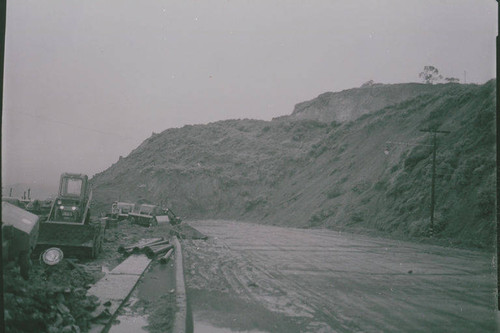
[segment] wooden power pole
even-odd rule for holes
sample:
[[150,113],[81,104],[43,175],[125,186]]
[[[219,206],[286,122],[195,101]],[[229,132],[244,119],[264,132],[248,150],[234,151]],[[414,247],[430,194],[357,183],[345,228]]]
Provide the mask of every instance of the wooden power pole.
[[435,187],[436,165],[436,161],[437,139],[437,133],[444,134],[449,134],[451,131],[442,131],[430,129],[422,129],[421,132],[428,132],[433,134],[433,147],[432,170],[431,193],[430,217],[430,237],[433,237],[434,229],[434,220],[435,200]]

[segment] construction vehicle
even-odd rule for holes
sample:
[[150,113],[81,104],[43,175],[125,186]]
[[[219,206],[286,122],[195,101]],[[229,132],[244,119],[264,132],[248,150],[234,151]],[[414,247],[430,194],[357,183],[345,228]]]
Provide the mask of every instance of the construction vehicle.
[[29,276],[31,265],[30,257],[37,244],[39,233],[39,217],[6,201],[2,201],[1,219],[2,227],[2,258],[4,263],[10,261],[17,261],[20,268],[20,273],[23,278],[27,280]]
[[156,205],[142,204],[140,207],[138,212],[131,212],[128,214],[130,220],[134,223],[145,226],[149,227],[158,225],[160,223],[169,223],[173,225],[180,223],[181,219],[176,216],[170,209],[161,207]]
[[58,196],[53,200],[51,208],[46,221],[40,223],[40,233],[38,241],[37,252],[53,247],[60,248],[64,253],[65,258],[71,256],[96,258],[101,250],[104,235],[105,223],[102,219],[95,220],[91,220],[90,215],[90,207],[92,196],[92,191],[89,184],[87,175],[67,173],[62,173],[60,180]]
[[135,204],[131,203],[123,202],[119,202],[115,201],[112,205],[111,212],[108,216],[109,218],[118,220],[119,221],[126,219],[129,217],[129,213],[134,211],[135,207]]

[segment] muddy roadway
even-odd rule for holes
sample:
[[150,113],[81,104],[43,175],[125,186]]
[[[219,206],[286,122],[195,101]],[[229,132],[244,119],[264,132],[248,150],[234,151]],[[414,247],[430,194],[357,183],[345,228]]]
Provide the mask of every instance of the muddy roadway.
[[209,236],[208,240],[183,240],[183,247],[187,289],[194,318],[194,332],[347,332],[496,332],[495,290],[496,286],[496,270],[492,254],[356,235],[324,230],[309,230],[277,227],[226,221],[196,221],[189,224]]

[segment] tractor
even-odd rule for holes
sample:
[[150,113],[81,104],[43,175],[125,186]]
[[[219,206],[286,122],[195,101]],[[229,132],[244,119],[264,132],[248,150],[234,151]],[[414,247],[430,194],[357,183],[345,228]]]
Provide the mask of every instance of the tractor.
[[53,201],[50,211],[46,220],[40,224],[40,231],[37,248],[37,253],[51,247],[56,247],[61,249],[64,253],[65,257],[87,257],[96,258],[101,250],[105,227],[105,223],[102,219],[92,220],[90,214],[90,208],[92,196],[92,191],[89,184],[87,175],[67,173],[63,173],[60,178],[59,190],[58,195]]

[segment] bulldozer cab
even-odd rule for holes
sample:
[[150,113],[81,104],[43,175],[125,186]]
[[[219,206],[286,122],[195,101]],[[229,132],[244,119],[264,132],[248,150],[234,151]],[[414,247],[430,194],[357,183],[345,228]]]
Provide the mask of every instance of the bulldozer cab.
[[79,174],[63,173],[61,176],[60,181],[58,197],[54,200],[51,211],[49,215],[49,221],[60,222],[78,223],[82,224],[88,222],[88,207],[91,197],[91,191],[89,191],[88,177],[87,175]]
[[65,173],[61,175],[59,191],[59,198],[78,198],[83,199],[86,195],[88,183],[88,176],[80,174],[73,174]]

